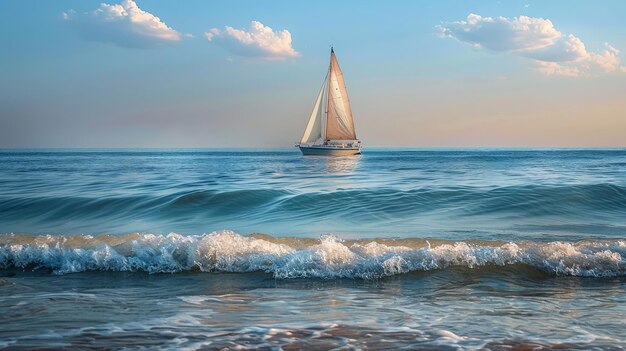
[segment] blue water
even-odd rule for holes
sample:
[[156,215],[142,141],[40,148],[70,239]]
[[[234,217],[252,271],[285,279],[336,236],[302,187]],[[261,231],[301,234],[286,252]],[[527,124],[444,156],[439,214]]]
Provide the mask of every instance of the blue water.
[[368,149],[356,157],[304,157],[295,149],[261,150],[2,150],[0,154],[0,348],[22,349],[41,348],[99,349],[146,348],[227,349],[365,349],[486,350],[574,349],[623,350],[626,344],[626,150],[410,150]]
[[168,150],[40,151],[25,152],[5,151],[0,153],[0,231],[6,233],[57,234],[125,234],[133,232],[198,234],[227,229],[242,233],[260,232],[277,236],[300,236],[315,237],[329,232],[352,238],[397,237],[429,237],[452,239],[540,240],[620,237],[626,230],[626,150],[366,150],[361,157],[302,157],[295,149],[258,151]]

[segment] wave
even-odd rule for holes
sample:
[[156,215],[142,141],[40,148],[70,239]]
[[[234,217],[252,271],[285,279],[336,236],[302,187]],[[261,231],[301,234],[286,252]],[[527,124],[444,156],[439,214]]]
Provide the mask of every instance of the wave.
[[[133,230],[156,230],[175,223],[197,232],[195,223],[214,223],[213,229],[232,227],[232,219],[244,217],[245,223],[254,224],[289,221],[294,218],[316,221],[322,219],[345,223],[348,217],[369,224],[413,220],[422,216],[444,214],[447,219],[452,215],[459,219],[471,217],[487,221],[511,220],[513,224],[527,224],[550,216],[578,224],[582,221],[593,224],[604,223],[608,226],[622,226],[617,219],[626,216],[626,187],[607,183],[573,185],[515,185],[491,188],[467,186],[403,189],[393,188],[348,189],[344,188],[304,192],[282,189],[264,189],[156,191],[134,194],[73,196],[37,195],[26,196],[18,193],[0,198],[0,221],[10,224],[10,230],[22,229],[31,232],[42,232],[44,228],[56,228],[61,230],[78,232],[91,229],[71,225],[107,222],[106,231],[121,233]],[[127,228],[128,221],[156,223],[159,227]]]
[[98,236],[84,235],[67,236],[12,234],[0,236],[0,269],[47,269],[57,274],[91,271],[113,271],[163,273],[173,273],[189,271],[216,272],[267,272],[280,279],[295,278],[319,278],[326,279],[349,278],[374,279],[417,271],[441,270],[454,267],[478,268],[522,265],[541,270],[551,274],[587,277],[613,277],[626,275],[626,240],[612,240],[568,242],[535,242],[455,241],[414,239],[342,240],[335,236],[325,235],[318,239],[302,238],[282,238],[259,234],[243,236],[230,231],[221,231],[203,235],[187,236],[174,233],[166,235],[142,234],[137,233],[123,236],[102,235]]

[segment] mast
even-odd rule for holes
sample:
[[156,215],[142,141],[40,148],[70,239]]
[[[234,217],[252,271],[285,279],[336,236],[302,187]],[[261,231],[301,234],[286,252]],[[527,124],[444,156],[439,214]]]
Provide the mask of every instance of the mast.
[[328,80],[327,84],[326,85],[326,90],[327,92],[325,102],[326,102],[324,120],[325,120],[324,127],[323,139],[324,144],[329,140],[327,136],[328,128],[328,119],[330,92],[330,81],[332,65],[332,57],[334,54],[334,50],[332,44],[331,46],[331,52],[329,62],[329,66],[327,74]]
[[320,118],[319,116],[321,126],[320,127],[320,136],[322,144],[325,144],[326,140],[327,117],[328,101],[327,102],[328,96],[328,86],[326,82],[329,76],[328,71],[323,84],[322,83],[323,90],[322,103],[320,107]]

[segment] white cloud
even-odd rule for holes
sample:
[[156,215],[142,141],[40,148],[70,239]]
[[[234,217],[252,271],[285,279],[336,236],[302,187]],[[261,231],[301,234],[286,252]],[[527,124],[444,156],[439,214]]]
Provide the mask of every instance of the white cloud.
[[502,17],[493,18],[489,17],[481,17],[480,15],[469,14],[466,21],[457,21],[438,26],[436,27],[442,35],[460,40],[471,44],[476,47],[480,47],[496,51],[522,51],[539,49],[550,45],[562,35],[557,31],[549,20],[533,18],[521,16],[512,20]]
[[113,5],[102,3],[99,8],[94,11],[80,14],[73,10],[63,13],[63,18],[74,26],[81,36],[88,40],[112,43],[119,46],[137,48],[149,47],[159,44],[177,42],[181,40],[181,34],[167,25],[159,18],[139,8],[133,0],[124,0],[119,4]]
[[590,52],[579,38],[571,34],[565,35],[556,29],[551,21],[547,19],[522,16],[511,19],[503,17],[484,17],[474,14],[469,14],[467,19],[443,24],[436,27],[437,32],[443,37],[450,37],[469,44],[475,47],[497,52],[503,52],[531,59],[535,62],[538,71],[547,75],[581,76],[595,74],[599,72],[614,72],[625,71],[619,60],[619,51],[605,42],[605,50],[599,53]]
[[574,77],[578,77],[581,73],[579,69],[575,67],[570,67],[554,62],[538,61],[536,62],[537,68],[536,66],[537,71],[546,75],[557,75]]
[[215,43],[238,55],[243,56],[275,60],[281,60],[301,56],[298,52],[293,49],[292,44],[291,34],[288,30],[274,31],[269,27],[257,21],[252,21],[249,29],[236,29],[227,25],[223,30],[215,28],[205,33],[206,38],[211,42]]
[[591,53],[591,58],[593,62],[603,68],[605,71],[610,72],[622,70],[626,67],[621,66],[619,55],[620,51],[609,44],[605,42],[605,49],[602,53],[598,54]]

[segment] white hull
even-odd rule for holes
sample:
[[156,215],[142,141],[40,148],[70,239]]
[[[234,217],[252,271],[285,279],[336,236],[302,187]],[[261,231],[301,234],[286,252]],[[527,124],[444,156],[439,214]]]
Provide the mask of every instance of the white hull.
[[324,145],[316,146],[304,146],[300,145],[299,148],[304,155],[334,156],[342,156],[357,155],[361,153],[360,148],[358,147],[345,147],[343,148]]

